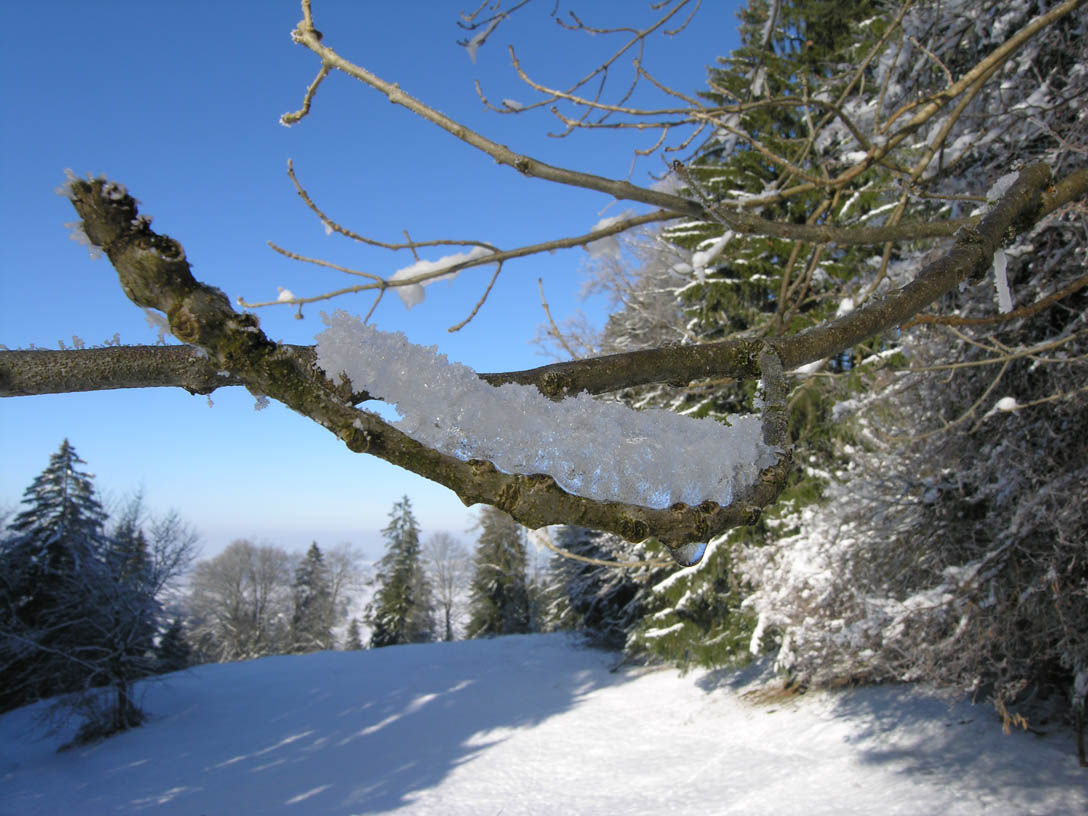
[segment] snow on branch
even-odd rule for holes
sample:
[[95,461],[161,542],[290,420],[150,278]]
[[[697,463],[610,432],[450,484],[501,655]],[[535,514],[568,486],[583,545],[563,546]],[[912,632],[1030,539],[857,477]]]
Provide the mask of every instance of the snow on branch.
[[[664,507],[587,498],[564,490],[553,477],[544,473],[504,473],[486,459],[463,459],[415,440],[377,415],[354,407],[358,394],[329,381],[307,355],[294,348],[271,341],[260,328],[255,315],[236,313],[221,290],[195,280],[181,245],[172,238],[155,233],[139,214],[135,200],[127,194],[114,200],[105,178],[73,181],[70,197],[90,241],[104,250],[118,274],[123,290],[135,304],[167,314],[171,332],[183,342],[202,348],[213,365],[246,386],[252,393],[274,398],[335,434],[353,452],[371,454],[452,489],[466,505],[485,503],[503,510],[527,527],[537,528],[556,523],[572,524],[614,533],[633,542],[655,538],[685,564],[702,554],[702,542],[732,527],[755,522],[764,507],[776,499],[789,474],[790,456],[783,453],[745,489],[735,482],[729,489],[732,500],[727,506],[708,499],[694,506],[680,501]],[[776,401],[785,394],[778,354],[767,346],[759,361],[767,387],[768,401]],[[520,413],[505,413],[491,432],[512,439],[520,434]],[[784,443],[774,416],[786,409],[784,404],[769,406],[766,445],[773,447]],[[599,446],[600,456],[612,459],[611,452]],[[568,428],[556,427],[556,434],[570,432]],[[610,470],[625,463],[609,461]]]
[[543,396],[535,387],[508,383],[493,388],[467,366],[450,362],[434,348],[412,345],[402,333],[385,333],[340,310],[323,318],[329,328],[317,336],[317,364],[333,379],[342,374],[374,396],[395,406],[403,418],[394,426],[421,443],[462,460],[485,459],[506,473],[546,473],[566,491],[599,501],[616,501],[662,509],[679,502],[694,506],[708,499],[724,506],[753,485],[762,469],[775,464],[779,450],[762,442],[760,417],[731,415],[728,426],[709,418],[695,419],[660,409],[635,411],[619,403],[598,401],[585,392],[557,403]]

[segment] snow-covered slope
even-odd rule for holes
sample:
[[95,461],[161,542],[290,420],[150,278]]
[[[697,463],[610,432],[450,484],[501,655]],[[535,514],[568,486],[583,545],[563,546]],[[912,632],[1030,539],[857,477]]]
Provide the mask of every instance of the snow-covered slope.
[[40,814],[328,814],[332,816],[367,813],[456,814],[791,814],[1088,814],[1088,771],[1078,768],[1070,735],[1002,734],[988,705],[951,707],[901,687],[870,688],[755,705],[739,696],[740,680],[721,675],[680,677],[674,670],[609,672],[613,654],[580,648],[563,635],[535,635],[356,652],[277,657],[242,663],[205,666],[145,687],[145,707],[154,715],[146,726],[91,747],[55,754],[65,735],[44,739],[33,737],[35,706],[0,716],[0,815]]

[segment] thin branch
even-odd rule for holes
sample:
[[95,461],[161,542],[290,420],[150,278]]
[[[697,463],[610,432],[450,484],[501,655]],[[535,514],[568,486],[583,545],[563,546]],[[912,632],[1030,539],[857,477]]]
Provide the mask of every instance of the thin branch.
[[313,98],[320,84],[328,75],[330,71],[330,65],[323,64],[314,80],[308,88],[305,94],[301,108],[297,111],[283,114],[280,119],[281,125],[290,126],[298,122],[309,113]]
[[447,331],[451,333],[458,331],[468,324],[477,314],[486,301],[498,277],[502,270],[502,264],[501,262],[496,265],[496,269],[483,293],[468,316],[460,322],[449,327]]
[[1075,280],[1065,287],[1038,301],[1003,314],[972,318],[968,317],[920,314],[903,324],[902,329],[924,324],[935,324],[955,326],[973,326],[1000,323],[1032,316],[1088,285],[1088,274]]
[[538,278],[538,287],[542,306],[550,326],[552,335],[557,340],[572,359],[579,359],[580,355],[576,354],[570,347],[567,342],[565,337],[559,329],[552,316],[544,291],[542,278]]
[[595,558],[579,555],[560,547],[552,542],[550,535],[541,535],[536,538],[549,550],[566,559],[601,567],[621,569],[649,567],[659,567],[670,566],[676,563],[671,559],[664,559],[629,561],[621,562]]
[[[563,184],[597,190],[620,200],[638,201],[660,207],[676,215],[711,220],[711,214],[697,202],[678,196],[636,186],[626,181],[615,180],[550,165],[496,143],[406,93],[395,83],[390,83],[343,58],[333,50],[323,45],[304,21],[294,32],[296,40],[321,57],[322,61],[385,94],[392,103],[401,105],[505,165],[513,167],[523,174]],[[760,217],[719,207],[716,214],[737,232],[840,245],[858,245],[948,236],[969,223],[969,219],[946,222],[911,224],[872,228],[838,228],[829,226],[780,224]],[[823,184],[836,187],[845,184],[882,159],[910,133],[926,122],[949,100],[973,85],[978,78],[996,69],[1024,42],[1047,25],[1078,7],[1088,0],[1068,0],[1063,4],[1031,22],[944,93],[949,98],[939,103],[932,102],[881,146],[871,147],[865,160]],[[823,186],[807,182],[769,196],[750,199],[740,203],[745,208],[755,207]]]
[[[497,263],[501,265],[506,260],[557,250],[582,246],[645,224],[674,219],[676,215],[666,212],[660,211],[624,219],[583,235],[553,240],[505,251],[496,249],[492,245],[479,242],[463,242],[469,245],[481,246],[493,250],[490,254],[477,256],[454,264],[417,275],[393,280],[341,266],[330,262],[293,253],[269,242],[271,248],[292,259],[338,270],[350,274],[358,275],[374,279],[373,283],[347,287],[308,297],[296,297],[291,299],[259,302],[248,302],[239,297],[237,303],[247,308],[256,308],[283,305],[302,304],[331,299],[340,295],[377,289],[381,290],[422,283],[473,267]],[[428,245],[423,241],[416,246]]]
[[343,226],[318,207],[298,179],[293,166],[293,160],[289,159],[287,165],[288,175],[296,189],[297,194],[317,217],[328,231],[335,232],[362,244],[396,251],[406,249],[414,251],[420,248],[442,246],[479,246],[489,249],[495,249],[489,244],[471,240],[449,239],[435,239],[427,241],[414,241],[409,238],[407,243],[393,243],[380,241],[357,233]]

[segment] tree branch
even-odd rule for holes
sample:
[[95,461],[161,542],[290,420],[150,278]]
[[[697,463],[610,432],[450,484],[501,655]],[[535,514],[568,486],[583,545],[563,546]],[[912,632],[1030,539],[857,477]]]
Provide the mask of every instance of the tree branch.
[[190,346],[127,346],[59,351],[45,350],[17,350],[0,352],[0,397],[20,396],[119,389],[173,386],[183,388],[192,394],[208,394],[220,387],[241,385],[237,378],[218,369],[202,352]]
[[[135,200],[116,184],[100,179],[86,181],[72,178],[68,187],[72,203],[82,219],[82,229],[92,244],[103,249],[116,269],[124,292],[137,305],[166,312],[173,335],[203,349],[216,369],[229,372],[255,394],[273,397],[337,435],[351,451],[369,453],[451,488],[465,504],[486,503],[500,508],[527,527],[537,528],[554,523],[572,524],[612,532],[634,542],[654,537],[676,552],[690,542],[705,541],[731,527],[753,523],[784,486],[791,465],[788,453],[762,472],[755,485],[727,507],[708,501],[693,507],[679,502],[664,510],[614,502],[599,502],[564,492],[550,475],[501,473],[486,460],[463,461],[424,446],[371,413],[352,407],[349,385],[338,387],[293,349],[270,341],[260,329],[255,315],[235,313],[223,292],[194,280],[180,243],[151,230],[148,219],[139,217]],[[776,354],[764,351],[762,358],[770,408],[766,439],[779,439],[777,398],[786,391]]]
[[[236,376],[219,373],[224,370],[191,348],[169,346],[129,347],[60,351],[0,351],[0,397],[122,388],[172,386],[203,394],[222,386],[243,384]],[[536,386],[544,395],[558,399],[585,391],[596,394],[652,383],[684,384],[709,377],[755,378],[759,376],[757,357],[763,344],[757,340],[734,340],[698,345],[675,345],[552,364],[521,371],[480,374],[493,386],[509,382]],[[906,326],[916,314],[958,283],[959,267],[970,259],[961,253],[952,257],[964,234],[950,252],[923,270],[914,283],[821,329],[819,346],[814,346],[811,333],[774,340],[787,370],[841,351],[871,334],[859,336],[859,332],[877,333],[898,325]],[[1018,227],[1023,231],[1059,208],[1088,193],[1088,168],[1073,172],[1042,194],[1037,212]],[[928,282],[925,296],[930,298],[912,313],[900,294],[909,287],[917,289],[923,279]],[[281,354],[293,356],[301,366],[313,363],[313,347],[280,345]],[[828,340],[831,336],[856,337],[840,347]],[[987,268],[992,259],[992,254],[977,262]],[[93,372],[80,374],[84,365],[93,366]],[[872,310],[880,307],[881,316],[878,320]],[[940,285],[931,284],[934,277],[942,279]],[[1009,200],[1015,185],[1002,200]],[[356,395],[356,403],[368,397]]]
[[[320,57],[323,65],[330,66],[384,94],[391,103],[400,105],[503,164],[531,177],[605,193],[616,199],[645,203],[675,214],[702,220],[722,221],[738,233],[779,237],[787,239],[846,245],[863,245],[949,236],[971,221],[921,223],[870,228],[843,227],[778,223],[734,208],[716,207],[713,213],[697,201],[621,181],[551,165],[498,144],[403,91],[398,84],[389,82],[344,58],[331,48],[322,44],[322,38],[313,26],[308,7],[304,3],[304,17],[293,32],[293,38]],[[842,186],[882,159],[895,146],[971,83],[961,82],[944,92],[952,95],[926,107],[924,118],[915,117],[883,147],[873,148],[862,162],[820,185],[809,183],[776,194],[773,200],[822,185],[829,188]],[[1013,38],[1018,45],[1049,23],[1087,0],[1071,0],[1031,24]],[[758,197],[735,203],[742,208],[763,206],[772,200]],[[1007,45],[999,49],[1005,58],[1015,50]],[[983,62],[991,68],[999,62],[992,57]],[[977,80],[977,70],[970,74]]]

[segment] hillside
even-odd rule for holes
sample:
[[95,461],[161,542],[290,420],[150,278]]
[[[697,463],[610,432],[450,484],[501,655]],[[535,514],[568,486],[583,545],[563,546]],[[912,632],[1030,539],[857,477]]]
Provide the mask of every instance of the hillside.
[[1078,768],[1071,735],[1002,734],[990,706],[949,705],[903,687],[865,688],[756,705],[741,696],[746,675],[679,675],[674,670],[609,672],[614,655],[584,648],[562,635],[532,635],[453,643],[269,658],[243,663],[204,666],[143,687],[145,705],[153,717],[146,726],[85,749],[54,753],[66,736],[34,737],[35,705],[0,717],[0,815],[48,814],[329,814],[401,812],[408,814],[783,814],[1067,814],[1088,812],[1088,771]]

